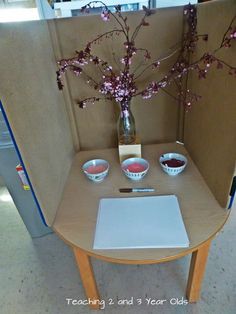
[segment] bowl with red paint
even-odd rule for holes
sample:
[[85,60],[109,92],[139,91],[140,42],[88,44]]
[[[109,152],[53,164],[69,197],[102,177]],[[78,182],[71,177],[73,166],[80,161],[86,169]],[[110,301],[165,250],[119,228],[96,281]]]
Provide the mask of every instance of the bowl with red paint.
[[141,180],[147,173],[149,168],[149,164],[148,161],[142,158],[138,158],[134,157],[135,158],[129,158],[123,161],[121,165],[121,167],[125,175],[130,179],[136,181]]
[[88,179],[89,179],[95,182],[102,182],[107,175],[109,170],[109,164],[106,160],[100,159],[93,159],[93,160],[86,161],[82,167],[83,172],[84,172]]
[[159,159],[159,162],[164,172],[166,172],[168,175],[173,176],[180,174],[185,168],[187,164],[187,159],[184,155],[177,153],[168,153],[161,155]]

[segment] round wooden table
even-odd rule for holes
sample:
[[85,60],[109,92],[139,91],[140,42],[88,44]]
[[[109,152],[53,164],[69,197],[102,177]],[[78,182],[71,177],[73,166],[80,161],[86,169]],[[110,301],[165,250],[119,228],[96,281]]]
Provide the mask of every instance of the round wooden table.
[[[148,145],[142,147],[142,157],[148,160],[150,164],[149,172],[140,182],[134,183],[124,176],[121,170],[117,149],[109,149],[93,151],[81,151],[75,156],[61,201],[53,226],[54,231],[73,249],[87,298],[94,301],[89,307],[99,309],[99,294],[90,261],[91,256],[109,262],[127,264],[147,264],[160,263],[177,259],[191,253],[192,255],[186,292],[189,302],[195,302],[199,299],[201,283],[203,278],[209,249],[212,240],[226,222],[229,212],[221,207],[215,199],[201,175],[183,146],[175,143],[168,144]],[[93,250],[93,244],[97,218],[98,205],[101,198],[120,197],[128,196],[119,192],[119,187],[135,187],[149,186],[155,188],[155,192],[141,195],[164,195],[173,194],[177,196],[190,244],[188,248],[149,249]],[[165,152],[178,152],[184,154],[188,159],[188,164],[184,172],[175,177],[168,176],[162,170],[158,163],[158,157]],[[81,170],[82,163],[93,158],[104,158],[110,163],[110,169],[108,177],[102,182],[98,184],[90,181],[86,178]],[[132,193],[132,196],[137,196],[137,193]]]

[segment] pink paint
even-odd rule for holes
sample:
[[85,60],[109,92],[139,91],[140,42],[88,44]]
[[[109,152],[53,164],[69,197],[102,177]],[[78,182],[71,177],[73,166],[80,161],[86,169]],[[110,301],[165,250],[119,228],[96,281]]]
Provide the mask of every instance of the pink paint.
[[92,174],[97,174],[105,171],[106,169],[107,168],[103,165],[99,165],[95,166],[97,165],[93,166],[94,165],[90,166],[85,170],[89,173]]
[[146,167],[139,163],[134,163],[129,165],[124,169],[126,170],[133,173],[136,173],[145,171]]

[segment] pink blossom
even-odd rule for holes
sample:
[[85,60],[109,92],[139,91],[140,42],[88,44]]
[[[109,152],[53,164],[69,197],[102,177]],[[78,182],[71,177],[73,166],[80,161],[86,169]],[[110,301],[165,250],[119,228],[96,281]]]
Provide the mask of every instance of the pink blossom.
[[144,99],[148,99],[152,97],[152,95],[151,91],[150,91],[146,89],[146,90],[142,92],[142,98]]
[[108,10],[104,9],[103,9],[101,13],[101,17],[103,21],[109,21],[110,19],[110,12]]
[[73,69],[73,73],[77,76],[78,76],[82,73],[82,69],[79,67],[74,66]]
[[235,30],[230,34],[230,38],[235,39],[236,37],[236,30]]
[[155,82],[151,82],[148,87],[149,92],[150,91],[154,94],[156,94],[159,90],[159,85]]
[[[165,76],[156,81],[141,80],[139,79],[147,69],[158,69],[161,63],[180,50],[177,49],[165,57],[148,62],[151,56],[147,48],[136,47],[136,37],[141,27],[150,25],[144,19],[153,12],[144,7],[145,16],[141,20],[132,35],[131,30],[127,22],[128,18],[123,16],[121,10],[121,6],[116,6],[116,12],[113,14],[103,2],[104,7],[101,12],[101,17],[103,21],[110,21],[110,16],[118,22],[120,21],[119,25],[104,33],[96,37],[85,46],[84,50],[76,51],[75,57],[68,59],[63,59],[58,62],[59,68],[57,72],[57,82],[59,89],[63,89],[63,84],[62,77],[67,70],[71,71],[77,76],[82,75],[88,85],[104,96],[98,97],[90,97],[82,100],[78,103],[81,108],[85,108],[88,104],[92,104],[100,99],[113,100],[122,103],[122,110],[126,110],[125,105],[133,97],[140,96],[144,99],[148,99],[167,87],[174,81],[178,87],[177,98],[168,91],[166,92],[175,99],[179,99],[184,104],[186,108],[190,107],[192,103],[198,100],[199,96],[187,90],[184,94],[181,78],[191,70],[195,70],[200,79],[204,79],[215,63],[216,69],[227,68],[230,75],[236,75],[236,68],[231,66],[216,56],[217,49],[211,53],[207,52],[195,62],[191,63],[187,57],[190,52],[194,52],[198,38],[200,37],[204,40],[208,40],[208,35],[198,35],[196,26],[197,22],[196,8],[190,4],[184,7],[185,22],[189,30],[184,33],[183,42],[179,56],[172,66],[168,70]],[[96,44],[101,44],[103,40],[112,38],[120,35],[124,35],[122,47],[124,51],[120,57],[113,52],[114,61],[120,60],[123,65],[119,64],[113,68],[109,63],[93,53],[93,46]],[[235,16],[223,37],[220,49],[223,47],[230,47],[236,39],[236,35]],[[100,1],[92,1],[87,5],[81,9],[85,12]],[[145,60],[140,61],[139,58],[133,58],[134,54],[141,52]],[[93,73],[92,69],[87,72],[83,67],[88,64],[94,68],[97,73]],[[143,61],[144,69],[141,68]],[[144,88],[142,82],[146,84]],[[139,82],[141,86],[138,90]],[[120,30],[121,23],[123,26]],[[122,68],[122,70],[117,69]]]
[[130,66],[131,62],[131,58],[130,58],[126,56],[122,58],[121,61],[122,64],[129,64]]
[[164,81],[160,82],[160,87],[164,88],[165,86],[166,88],[167,82],[168,81]]
[[160,64],[160,61],[155,61],[152,66],[154,68],[159,68]]

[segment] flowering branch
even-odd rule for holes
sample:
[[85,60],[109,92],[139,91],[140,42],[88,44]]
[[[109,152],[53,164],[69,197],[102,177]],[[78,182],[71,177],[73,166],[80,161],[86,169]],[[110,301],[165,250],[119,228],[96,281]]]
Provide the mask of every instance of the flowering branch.
[[231,44],[232,40],[236,39],[236,26],[233,27],[233,24],[236,20],[236,16],[234,16],[229,26],[224,35],[221,43],[220,48],[223,47],[231,47]]
[[[205,79],[210,67],[215,62],[217,69],[222,69],[224,64],[228,69],[230,74],[236,74],[236,68],[215,56],[216,52],[223,47],[229,47],[229,40],[231,45],[232,39],[236,39],[236,28],[231,27],[236,18],[236,15],[231,22],[229,27],[224,36],[222,42],[226,43],[222,45],[212,53],[205,53],[197,60],[191,63],[190,62],[190,56],[195,50],[196,44],[199,39],[208,40],[208,35],[198,35],[196,31],[197,22],[196,15],[196,8],[190,4],[184,8],[184,14],[186,17],[187,27],[188,25],[187,31],[184,35],[183,44],[176,62],[174,64],[171,69],[165,77],[158,81],[154,81],[148,84],[146,88],[133,95],[136,96],[141,95],[145,99],[151,98],[155,94],[157,94],[159,90],[164,88],[169,85],[174,81],[176,83],[178,80],[179,87],[178,85],[179,93],[178,91],[179,100],[185,107],[187,109],[191,107],[192,103],[202,98],[188,89],[188,75],[191,70],[197,71],[199,79]],[[186,75],[186,91],[184,96],[184,90],[182,87],[182,78]],[[151,63],[141,74],[152,65]],[[175,100],[176,96],[171,95]],[[175,51],[170,56],[174,55]],[[137,79],[140,75],[134,78]]]
[[148,70],[151,66],[154,69],[159,67],[162,61],[164,61],[175,55],[178,51],[180,51],[181,48],[177,48],[177,49],[173,51],[167,55],[156,60],[144,68],[141,73],[136,76],[135,79],[135,80],[141,77],[146,70]]
[[[176,100],[183,104],[187,108],[201,97],[188,89],[188,76],[190,71],[197,72],[199,79],[204,79],[214,63],[217,69],[227,68],[229,74],[236,75],[236,67],[229,64],[215,55],[219,50],[230,47],[236,39],[236,16],[234,16],[223,36],[220,46],[212,52],[207,52],[195,61],[191,61],[194,52],[199,39],[206,41],[208,40],[208,34],[197,34],[197,14],[196,7],[190,4],[184,7],[184,31],[182,41],[182,45],[178,44],[174,45],[167,54],[152,61],[150,52],[145,48],[136,48],[135,41],[142,27],[150,26],[146,19],[154,12],[143,6],[143,16],[132,33],[128,24],[128,19],[122,14],[120,5],[115,7],[115,13],[112,13],[106,5],[101,1],[92,1],[81,9],[84,12],[88,12],[94,4],[102,4],[101,17],[105,22],[109,22],[111,15],[119,25],[113,29],[95,37],[92,41],[88,42],[84,50],[76,51],[76,56],[68,59],[63,59],[58,62],[59,68],[57,72],[57,81],[59,89],[63,89],[63,85],[62,78],[66,71],[71,71],[77,76],[83,75],[88,83],[98,92],[103,96],[91,97],[80,100],[78,103],[81,108],[85,108],[87,104],[93,103],[102,99],[109,100],[114,100],[119,103],[125,108],[127,101],[136,96],[140,96],[144,99],[150,98],[162,90]],[[120,35],[124,35],[124,54],[120,59],[120,64],[117,62],[115,53],[113,53],[113,57],[118,67],[118,71],[115,71],[109,63],[98,56],[91,53],[94,44],[99,44],[102,40],[112,38]],[[174,57],[177,56],[175,61],[165,76],[156,81],[149,82],[143,90],[138,87],[138,81],[148,69],[158,70],[164,61]],[[96,66],[101,76],[99,80],[96,80],[84,71],[84,67],[89,64]],[[139,63],[135,68],[131,67],[135,60],[135,54],[142,53],[143,61]],[[177,94],[173,95],[165,89],[173,82],[177,88]],[[144,68],[137,72],[143,64]],[[148,60],[149,64],[144,65]]]

